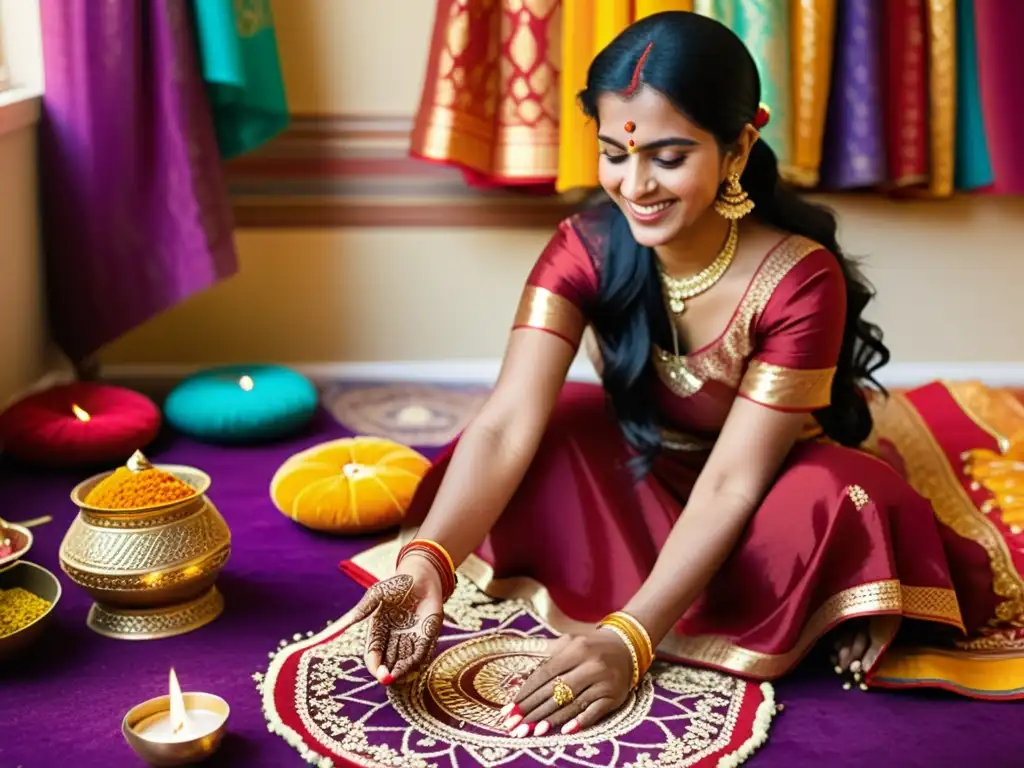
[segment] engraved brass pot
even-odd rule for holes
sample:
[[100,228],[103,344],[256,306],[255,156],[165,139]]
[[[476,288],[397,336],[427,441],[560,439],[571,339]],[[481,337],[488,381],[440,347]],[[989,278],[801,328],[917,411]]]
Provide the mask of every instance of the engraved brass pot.
[[186,500],[127,510],[100,509],[84,503],[91,489],[111,473],[103,473],[87,479],[74,488],[70,496],[80,511],[63,539],[59,554],[61,568],[73,582],[86,590],[95,601],[86,623],[99,634],[126,639],[151,639],[176,635],[202,627],[220,615],[224,600],[214,585],[231,552],[231,537],[227,524],[207,495],[212,479],[197,468],[179,465],[160,465],[156,468],[172,474],[198,491]]

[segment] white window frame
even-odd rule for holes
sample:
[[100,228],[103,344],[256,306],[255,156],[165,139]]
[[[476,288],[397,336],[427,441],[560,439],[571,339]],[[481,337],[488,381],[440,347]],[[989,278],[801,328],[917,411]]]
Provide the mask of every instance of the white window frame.
[[4,18],[4,4],[0,2],[0,93],[9,90],[11,86],[10,70],[5,55]]
[[43,75],[42,46],[39,0],[0,0],[0,138],[5,134],[31,126],[38,121],[44,82]]

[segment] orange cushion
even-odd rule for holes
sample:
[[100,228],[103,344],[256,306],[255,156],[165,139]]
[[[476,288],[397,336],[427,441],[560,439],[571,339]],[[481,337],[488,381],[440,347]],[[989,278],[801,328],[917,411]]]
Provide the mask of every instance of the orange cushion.
[[270,492],[273,503],[281,512],[302,525],[320,531],[349,534],[377,532],[394,526],[401,522],[421,479],[431,464],[429,460],[417,451],[388,439],[372,437],[354,437],[330,441],[305,450],[287,459],[272,477]]

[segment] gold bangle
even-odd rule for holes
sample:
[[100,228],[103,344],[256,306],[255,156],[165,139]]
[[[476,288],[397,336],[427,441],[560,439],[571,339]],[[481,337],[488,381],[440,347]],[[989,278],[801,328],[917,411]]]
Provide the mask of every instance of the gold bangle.
[[652,664],[654,658],[649,637],[637,620],[630,621],[623,612],[616,612],[606,617],[599,623],[598,627],[611,626],[617,627],[629,637],[637,653],[641,676],[645,674]]
[[645,645],[648,655],[652,662],[655,654],[655,650],[649,634],[640,621],[631,615],[623,611],[620,611],[615,614],[632,625],[641,636]]
[[623,641],[629,651],[632,662],[632,673],[631,688],[636,688],[639,682],[640,676],[640,667],[636,649],[632,640],[624,631],[614,624],[605,624],[600,627],[613,632]]
[[636,666],[636,684],[646,674],[646,661],[643,657],[643,651],[637,640],[629,630],[619,622],[615,620],[610,621],[605,621],[599,624],[599,628],[612,630],[622,639],[626,642],[634,659]]

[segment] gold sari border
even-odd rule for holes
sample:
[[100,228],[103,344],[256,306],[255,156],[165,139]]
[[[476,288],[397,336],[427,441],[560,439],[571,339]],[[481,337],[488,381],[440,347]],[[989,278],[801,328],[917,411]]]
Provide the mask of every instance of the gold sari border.
[[564,339],[574,347],[579,345],[586,323],[584,316],[577,306],[567,299],[547,289],[535,286],[527,286],[522,293],[513,324],[513,329],[530,328],[547,331]]
[[892,648],[882,659],[871,677],[871,685],[886,688],[938,687],[973,698],[997,700],[1024,699],[1024,653],[1013,655],[1001,654],[989,655],[946,649],[922,647]]
[[996,441],[1001,452],[1005,453],[1010,447],[1011,438],[1024,430],[1024,404],[1011,392],[1004,390],[994,390],[977,381],[965,381],[953,382],[941,381],[942,385],[966,416]]
[[836,369],[832,367],[823,369],[796,369],[755,360],[751,360],[740,384],[738,395],[773,409],[789,411],[812,411],[828,406],[831,398],[831,388]]
[[[773,680],[791,670],[821,637],[842,621],[861,616],[875,616],[883,620],[889,614],[892,621],[880,622],[885,646],[894,637],[901,616],[946,624],[964,630],[955,592],[944,588],[906,586],[895,580],[882,580],[852,587],[833,595],[810,616],[793,648],[781,654],[771,654],[742,647],[721,636],[681,636],[671,632],[658,646],[658,655],[669,660],[697,663],[752,678]],[[572,619],[557,606],[545,586],[527,577],[496,579],[491,565],[475,554],[470,556],[459,566],[458,573],[493,598],[527,602],[551,629],[560,634],[578,633],[592,629],[592,623]],[[413,536],[412,530],[353,557],[354,563],[379,579],[390,577],[400,544]]]
[[879,441],[884,439],[892,443],[905,464],[908,482],[920,494],[930,501],[938,521],[961,537],[979,545],[987,555],[992,573],[992,590],[1001,601],[996,607],[993,621],[1014,625],[1024,619],[1024,578],[1017,570],[1007,543],[994,522],[980,510],[966,490],[958,473],[951,465],[943,449],[922,417],[904,395],[896,394],[891,397],[880,410],[875,412],[875,429],[864,446],[869,452],[879,455]]

